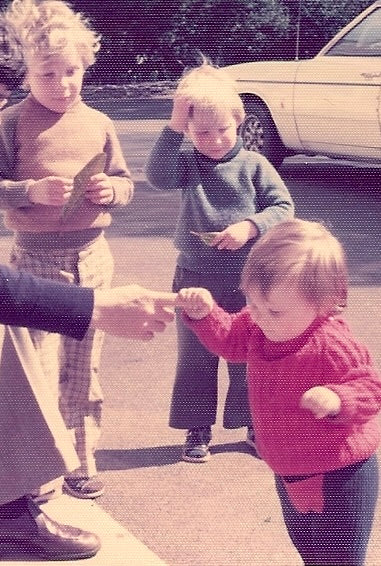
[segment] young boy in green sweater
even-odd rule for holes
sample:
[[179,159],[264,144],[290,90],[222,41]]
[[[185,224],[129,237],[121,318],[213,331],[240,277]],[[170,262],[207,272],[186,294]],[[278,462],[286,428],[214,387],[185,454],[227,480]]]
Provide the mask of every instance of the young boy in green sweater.
[[[148,180],[156,189],[181,190],[182,197],[175,237],[175,245],[179,251],[173,285],[174,293],[185,287],[206,287],[219,304],[229,312],[238,312],[246,303],[240,288],[241,270],[251,246],[268,228],[293,216],[293,201],[284,183],[272,165],[262,155],[244,150],[236,132],[244,117],[243,105],[232,80],[224,70],[204,64],[189,72],[180,82],[175,94],[172,114],[169,124],[164,128],[151,153],[146,170]],[[216,421],[218,393],[218,357],[208,352],[178,317],[178,361],[170,415],[170,427],[188,430],[182,456],[185,461],[206,462],[210,456],[211,427]],[[226,428],[248,427],[247,442],[255,448],[255,443],[247,399],[246,365],[228,363],[230,383],[225,404],[223,423]],[[185,133],[194,147],[181,150]]]

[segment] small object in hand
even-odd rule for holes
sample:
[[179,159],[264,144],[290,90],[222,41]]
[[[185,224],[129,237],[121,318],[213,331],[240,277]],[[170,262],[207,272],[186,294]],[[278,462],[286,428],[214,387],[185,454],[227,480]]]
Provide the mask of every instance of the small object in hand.
[[190,231],[190,233],[199,237],[207,246],[211,246],[214,239],[220,232],[200,232]]
[[73,190],[68,200],[63,207],[61,217],[61,221],[64,222],[78,209],[83,200],[86,187],[91,177],[99,173],[103,172],[106,162],[106,154],[103,152],[94,156],[79,172],[74,178]]

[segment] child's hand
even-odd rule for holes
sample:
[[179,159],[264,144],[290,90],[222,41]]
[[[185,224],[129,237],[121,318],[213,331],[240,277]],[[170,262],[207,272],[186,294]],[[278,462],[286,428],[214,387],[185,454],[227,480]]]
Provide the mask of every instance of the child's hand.
[[179,291],[177,295],[176,304],[177,307],[181,307],[190,318],[195,319],[201,319],[207,316],[212,310],[214,302],[212,295],[207,289],[201,288],[184,288]]
[[248,220],[245,220],[231,225],[217,235],[214,239],[211,244],[219,249],[237,250],[247,243],[247,241],[257,236],[258,230],[255,224]]
[[314,414],[317,419],[320,419],[329,416],[335,416],[340,412],[341,406],[341,401],[339,396],[334,392],[328,388],[323,386],[316,386],[306,391],[303,395],[300,402],[300,406],[305,409],[309,410]]
[[104,173],[100,173],[92,176],[86,188],[85,192],[86,198],[90,200],[93,203],[99,205],[106,205],[111,204],[114,198],[114,191],[110,177]]
[[189,117],[190,108],[192,105],[191,99],[182,95],[175,94],[173,101],[173,106],[171,118],[169,123],[169,127],[173,130],[179,133],[184,133],[187,129]]
[[49,176],[39,180],[31,182],[28,188],[28,198],[33,203],[54,206],[61,206],[68,200],[73,189],[73,179],[54,176]]

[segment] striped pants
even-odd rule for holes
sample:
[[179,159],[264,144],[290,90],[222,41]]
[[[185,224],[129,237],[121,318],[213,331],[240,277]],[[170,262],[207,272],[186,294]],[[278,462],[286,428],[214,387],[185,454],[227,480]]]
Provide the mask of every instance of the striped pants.
[[[89,329],[84,339],[79,341],[52,333],[36,330],[29,330],[45,374],[58,400],[60,410],[66,425],[71,434],[82,467],[69,474],[73,477],[90,477],[96,474],[95,451],[100,434],[101,418],[103,396],[99,379],[100,355],[104,337],[102,332]],[[101,235],[90,243],[79,249],[28,250],[14,245],[11,254],[11,266],[28,271],[37,276],[77,285],[95,288],[108,288],[111,284],[114,264],[110,249],[105,237]]]

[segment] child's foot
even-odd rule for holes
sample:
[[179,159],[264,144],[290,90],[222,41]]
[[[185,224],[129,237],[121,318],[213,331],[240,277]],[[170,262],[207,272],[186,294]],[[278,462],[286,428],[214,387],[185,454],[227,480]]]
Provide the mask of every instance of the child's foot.
[[63,485],[63,490],[74,497],[81,499],[92,499],[96,498],[100,496],[104,493],[104,485],[102,481],[96,476],[89,478],[84,477],[82,478],[65,478]]
[[253,450],[255,456],[259,459],[261,459],[261,457],[258,451],[255,439],[255,433],[253,427],[249,426],[247,428],[246,442]]
[[187,430],[186,441],[183,448],[182,459],[188,462],[205,462],[209,460],[210,456],[209,446],[211,439],[211,426],[205,426],[203,427],[197,427]]

